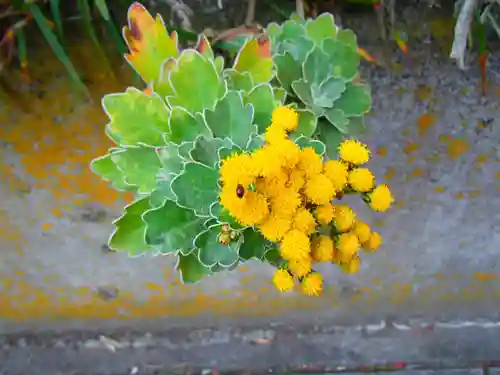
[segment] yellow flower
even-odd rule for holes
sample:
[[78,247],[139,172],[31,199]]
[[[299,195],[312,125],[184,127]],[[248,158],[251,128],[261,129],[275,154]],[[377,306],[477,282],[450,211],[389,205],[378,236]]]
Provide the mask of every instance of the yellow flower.
[[286,260],[297,260],[309,257],[310,248],[310,244],[309,237],[303,232],[296,229],[293,229],[286,233],[281,242],[280,247],[280,253],[282,257]]
[[298,277],[303,277],[310,273],[312,268],[312,260],[309,256],[304,258],[295,260],[290,260],[288,263],[288,268],[292,273],[293,274]]
[[316,223],[312,214],[305,208],[302,207],[297,210],[293,219],[293,227],[298,230],[303,232],[309,235],[315,232]]
[[323,166],[322,160],[320,155],[316,153],[315,149],[311,147],[307,147],[302,150],[300,154],[300,159],[298,164],[298,168],[305,173],[306,177],[309,178],[322,172]]
[[277,269],[273,277],[273,282],[277,289],[281,292],[287,292],[292,290],[294,286],[294,282],[293,277],[287,270],[281,269]]
[[332,203],[328,203],[323,205],[318,206],[315,210],[315,215],[317,220],[319,224],[324,225],[325,225],[329,224],[332,220],[334,216],[334,209]]
[[300,170],[295,168],[290,171],[288,179],[286,185],[296,191],[299,191],[305,184],[305,173]]
[[291,131],[297,129],[299,117],[296,111],[289,107],[285,106],[279,106],[275,108],[272,114],[272,123],[282,128],[287,131]]
[[356,140],[344,140],[339,147],[339,153],[340,159],[344,161],[355,165],[359,165],[364,164],[369,161],[370,157],[370,152],[368,148],[363,144]]
[[361,244],[365,244],[369,239],[371,234],[371,230],[369,226],[364,222],[360,221],[356,221],[353,231],[356,235],[358,239]]
[[329,237],[324,235],[320,235],[319,237],[315,239],[312,243],[312,256],[313,260],[320,262],[329,262],[333,261],[334,257],[334,243]]
[[305,191],[306,196],[312,203],[320,205],[329,203],[333,198],[335,194],[334,188],[332,182],[323,174],[318,174],[313,176],[306,182]]
[[223,184],[234,185],[241,184],[245,189],[254,182],[258,172],[255,167],[251,156],[247,154],[234,154],[223,160],[220,170],[220,178]]
[[360,245],[357,236],[353,233],[349,232],[345,233],[339,235],[337,247],[338,251],[338,260],[343,263],[348,261],[359,251]]
[[284,161],[279,150],[279,147],[272,145],[267,145],[257,150],[257,151],[252,154],[252,158],[254,167],[258,172],[258,174],[262,176],[267,178],[272,177],[279,173],[284,165]]
[[382,243],[382,238],[379,233],[375,232],[372,232],[367,242],[363,244],[364,249],[368,251],[374,251],[378,249]]
[[242,188],[241,185],[236,186],[232,185],[224,185],[221,192],[220,199],[221,204],[227,209],[234,218],[238,220],[241,224],[249,226],[255,225],[261,222],[267,218],[269,214],[269,209],[267,201],[263,195],[253,191],[247,191]]
[[360,192],[368,192],[373,188],[374,184],[374,176],[370,170],[366,168],[358,168],[349,172],[348,179],[349,184],[355,191]]
[[283,162],[284,167],[289,168],[296,166],[299,162],[301,155],[301,150],[299,146],[289,139],[285,139],[274,146],[278,148],[278,152]]
[[302,202],[300,194],[294,190],[290,188],[283,188],[279,190],[279,195],[275,196],[272,200],[272,210],[276,215],[281,216],[292,216]]
[[312,272],[304,278],[301,282],[301,289],[304,294],[311,296],[317,296],[321,294],[323,287],[323,279],[320,273],[316,272]]
[[259,229],[264,237],[269,240],[275,242],[280,241],[283,237],[290,229],[292,224],[290,218],[277,216],[271,213],[271,215],[259,225]]
[[341,267],[344,272],[349,273],[355,273],[359,272],[360,266],[360,258],[358,255],[354,255],[348,262],[344,263],[341,264]]
[[340,161],[336,160],[327,160],[324,165],[324,174],[330,179],[334,186],[335,192],[343,191],[347,184],[348,176],[348,168],[346,164]]
[[264,135],[264,139],[267,143],[272,144],[278,144],[282,142],[287,138],[287,134],[285,130],[280,126],[275,124],[270,124],[272,125],[268,126]]
[[370,200],[370,206],[374,211],[383,212],[387,211],[390,207],[394,201],[391,191],[387,185],[383,184],[384,185],[379,185],[369,194]]
[[336,229],[341,232],[345,232],[352,228],[355,223],[356,216],[353,210],[349,207],[345,205],[334,206],[334,218],[333,218]]
[[287,173],[282,169],[270,177],[258,177],[255,182],[256,190],[260,192],[266,196],[270,198],[274,198],[278,196],[285,187],[288,177]]

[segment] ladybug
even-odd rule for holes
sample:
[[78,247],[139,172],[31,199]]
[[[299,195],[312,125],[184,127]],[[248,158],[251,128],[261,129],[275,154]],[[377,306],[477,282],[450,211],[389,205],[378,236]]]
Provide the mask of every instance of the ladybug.
[[245,190],[243,186],[242,185],[238,185],[236,190],[236,194],[238,198],[243,198],[244,194],[245,194]]

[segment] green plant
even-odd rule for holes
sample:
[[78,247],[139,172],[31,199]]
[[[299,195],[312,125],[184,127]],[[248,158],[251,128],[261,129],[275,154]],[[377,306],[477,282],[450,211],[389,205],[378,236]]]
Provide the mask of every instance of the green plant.
[[116,228],[109,240],[109,248],[135,256],[147,253],[172,255],[178,258],[177,266],[184,282],[195,282],[220,271],[232,269],[250,259],[259,259],[278,268],[274,282],[283,292],[293,286],[293,275],[301,280],[303,290],[308,294],[319,294],[322,283],[321,276],[312,270],[313,261],[335,262],[348,272],[354,272],[359,264],[358,251],[362,243],[369,251],[380,246],[381,238],[361,222],[356,222],[354,213],[346,205],[332,205],[332,200],[345,194],[358,193],[377,211],[386,211],[392,203],[391,191],[384,185],[375,187],[373,173],[359,166],[369,161],[369,151],[357,141],[345,140],[340,147],[341,160],[329,160],[323,163],[322,157],[335,154],[342,137],[362,128],[361,115],[369,109],[370,98],[367,86],[354,82],[358,60],[354,34],[336,28],[328,15],[309,21],[288,21],[283,26],[273,25],[269,27],[270,40],[265,36],[245,41],[231,67],[225,68],[223,57],[215,57],[207,39],[200,35],[196,49],[179,50],[176,32],[169,35],[159,15],[154,20],[142,5],[134,3],[129,10],[129,27],[123,31],[131,52],[127,59],[149,87],[144,91],[129,87],[125,92],[106,95],[101,102],[110,120],[105,130],[116,145],[105,155],[92,161],[92,170],[119,190],[133,191],[137,198],[115,222]]

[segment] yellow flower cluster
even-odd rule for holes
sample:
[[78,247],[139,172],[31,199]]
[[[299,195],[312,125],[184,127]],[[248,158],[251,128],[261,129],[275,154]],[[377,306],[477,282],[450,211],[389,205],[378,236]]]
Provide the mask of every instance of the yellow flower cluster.
[[367,224],[357,219],[355,214],[350,207],[336,203],[335,199],[346,193],[360,192],[373,210],[385,212],[393,202],[392,194],[386,185],[375,186],[375,178],[371,171],[362,167],[370,158],[370,153],[366,146],[354,140],[345,140],[339,147],[339,160],[330,160],[323,162],[322,157],[311,147],[300,148],[287,134],[298,127],[298,114],[290,107],[280,106],[274,110],[271,124],[264,135],[265,145],[252,153],[235,154],[223,161],[220,171],[221,192],[219,201],[241,225],[256,227],[267,240],[277,243],[285,265],[276,271],[273,281],[279,290],[285,292],[293,289],[297,278],[300,282],[301,291],[308,295],[319,295],[323,288],[323,276],[313,270],[313,263],[326,262],[338,264],[345,272],[357,272],[360,264],[359,252],[361,248],[370,251],[376,250],[382,242],[381,236],[371,230]]

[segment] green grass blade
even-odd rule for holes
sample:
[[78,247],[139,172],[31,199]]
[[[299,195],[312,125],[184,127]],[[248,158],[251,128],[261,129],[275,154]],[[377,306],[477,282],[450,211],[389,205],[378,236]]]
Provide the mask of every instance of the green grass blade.
[[95,0],[95,5],[99,11],[104,20],[108,21],[110,20],[110,16],[108,8],[106,2],[106,0]]
[[23,29],[21,28],[16,31],[16,38],[18,55],[20,63],[21,73],[23,76],[23,78],[27,78],[27,70],[28,66],[27,53],[27,43],[25,34]]
[[58,34],[60,40],[61,40],[62,43],[64,39],[64,32],[61,13],[60,8],[60,0],[50,0],[50,4],[51,12]]
[[77,72],[72,64],[63,47],[58,40],[56,36],[52,31],[47,22],[41,10],[37,4],[33,3],[27,3],[27,7],[41,31],[44,37],[49,44],[56,56],[61,62],[67,70],[68,74],[80,90],[90,97],[90,95],[85,85],[80,78]]
[[108,70],[113,73],[109,62],[105,53],[102,48],[94,29],[90,6],[89,5],[88,0],[78,0],[78,8],[81,15],[82,15],[84,24],[91,39],[95,46],[97,51],[107,66]]

